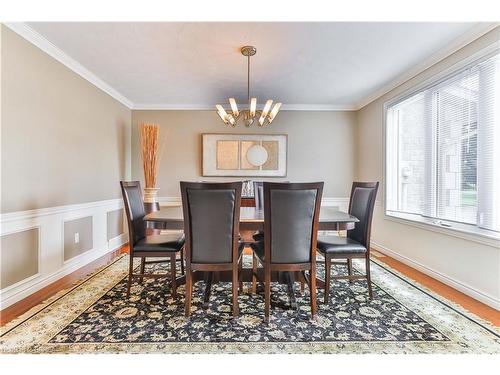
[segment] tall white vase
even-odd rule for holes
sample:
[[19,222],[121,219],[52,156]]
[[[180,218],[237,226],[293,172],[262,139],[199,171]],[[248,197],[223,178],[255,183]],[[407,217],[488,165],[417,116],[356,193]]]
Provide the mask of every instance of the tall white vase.
[[155,203],[159,202],[158,194],[159,188],[144,188],[144,202],[147,203]]

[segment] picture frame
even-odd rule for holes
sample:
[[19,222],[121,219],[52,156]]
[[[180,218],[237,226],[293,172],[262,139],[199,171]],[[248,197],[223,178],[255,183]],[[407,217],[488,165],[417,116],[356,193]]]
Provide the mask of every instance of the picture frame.
[[207,177],[221,176],[228,177],[286,177],[287,173],[287,152],[288,136],[285,134],[239,134],[217,133],[204,133],[202,136],[202,176]]

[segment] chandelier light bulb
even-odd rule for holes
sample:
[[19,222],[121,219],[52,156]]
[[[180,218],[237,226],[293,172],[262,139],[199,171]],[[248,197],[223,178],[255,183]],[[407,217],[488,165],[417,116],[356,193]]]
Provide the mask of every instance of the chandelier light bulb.
[[230,114],[228,116],[228,120],[231,125],[235,126],[236,122],[235,118]]
[[283,103],[276,103],[273,108],[270,114],[269,115],[269,123],[271,123],[273,121],[277,114],[282,104]]
[[236,102],[234,98],[229,98],[229,102],[234,116],[237,117],[238,117],[239,113]]
[[224,109],[221,105],[216,105],[216,108],[219,115],[224,122],[224,123],[228,123],[228,119],[227,118],[228,116]]
[[251,117],[255,117],[256,111],[257,100],[256,98],[252,98],[250,102],[250,115]]
[[272,105],[273,101],[274,100],[267,100],[267,101],[262,111],[262,113],[259,119],[259,123],[262,127],[264,123],[267,115]]

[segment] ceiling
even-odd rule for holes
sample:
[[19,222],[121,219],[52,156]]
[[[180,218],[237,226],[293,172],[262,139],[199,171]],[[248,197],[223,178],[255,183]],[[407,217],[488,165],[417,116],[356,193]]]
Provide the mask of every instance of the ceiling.
[[228,97],[235,97],[240,104],[246,102],[246,59],[238,52],[242,45],[255,45],[258,53],[251,59],[251,95],[256,96],[261,105],[269,98],[284,103],[284,109],[330,109],[337,108],[354,109],[360,107],[394,80],[417,67],[471,32],[478,29],[478,23],[386,23],[335,22],[327,23],[142,23],[132,22],[76,23],[45,22],[24,25],[34,30],[70,59],[75,61],[126,99],[132,108],[210,108],[217,103],[226,103]]

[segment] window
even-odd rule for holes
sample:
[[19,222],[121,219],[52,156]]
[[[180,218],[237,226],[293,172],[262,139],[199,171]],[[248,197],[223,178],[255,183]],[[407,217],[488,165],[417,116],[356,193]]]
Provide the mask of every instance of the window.
[[500,53],[496,51],[471,64],[424,88],[386,105],[386,215],[460,229],[500,232]]

